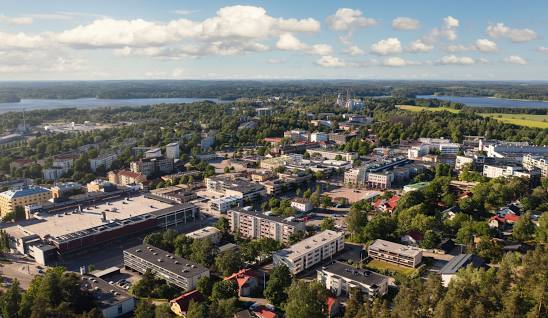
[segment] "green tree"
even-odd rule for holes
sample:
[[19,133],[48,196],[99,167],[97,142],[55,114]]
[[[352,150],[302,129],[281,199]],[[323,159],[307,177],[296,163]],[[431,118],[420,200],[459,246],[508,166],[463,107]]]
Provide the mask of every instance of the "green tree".
[[220,272],[223,276],[227,276],[238,271],[243,265],[243,262],[239,253],[228,252],[224,252],[217,255],[215,259],[215,266],[218,272]]
[[216,254],[218,253],[218,250],[212,242],[211,240],[207,239],[202,239],[198,240],[194,240],[190,246],[191,252],[190,259],[207,267],[209,267],[214,264]]
[[292,277],[290,272],[287,266],[283,265],[278,265],[273,268],[268,281],[265,288],[263,292],[265,298],[278,307],[282,303],[287,299],[287,288],[291,285]]
[[211,297],[210,297],[212,301],[215,301],[223,299],[227,299],[238,296],[238,287],[236,283],[234,281],[230,280],[224,280],[222,281],[217,282],[213,285],[212,292]]
[[137,318],[155,318],[155,314],[156,306],[151,302],[147,300],[139,300],[134,312],[134,317]]
[[15,278],[12,284],[0,298],[0,309],[2,317],[9,318],[18,318],[19,316],[18,309],[19,311],[19,306],[21,302],[21,295],[19,283]]
[[335,219],[331,217],[327,217],[323,219],[320,225],[320,229],[323,231],[328,230],[334,230],[335,228]]
[[346,217],[346,221],[348,229],[353,236],[359,237],[364,227],[367,223],[367,211],[361,209],[360,207],[352,206],[349,212]]
[[535,236],[535,240],[540,243],[544,243],[548,242],[548,213],[544,212],[540,217],[538,221],[539,224],[536,230]]
[[155,309],[155,318],[170,318],[174,317],[174,315],[170,308],[169,304],[159,304],[161,305],[157,305]]
[[512,231],[512,236],[516,239],[523,242],[532,239],[536,229],[536,227],[531,220],[531,213],[529,212],[524,213],[514,225]]
[[208,314],[206,305],[204,303],[196,302],[192,300],[189,305],[188,310],[186,314],[186,318],[208,318]]
[[221,299],[217,301],[212,302],[209,308],[209,318],[229,318],[234,317],[234,315],[238,310],[238,298],[230,298],[228,299]]
[[209,297],[212,293],[213,281],[210,277],[205,276],[201,276],[198,280],[196,284],[196,288],[200,293],[202,295],[205,297]]
[[306,317],[315,318],[324,317],[327,308],[326,303],[328,293],[324,286],[317,282],[308,283],[303,281],[294,281],[289,288],[287,301],[284,307],[287,318],[299,318]]

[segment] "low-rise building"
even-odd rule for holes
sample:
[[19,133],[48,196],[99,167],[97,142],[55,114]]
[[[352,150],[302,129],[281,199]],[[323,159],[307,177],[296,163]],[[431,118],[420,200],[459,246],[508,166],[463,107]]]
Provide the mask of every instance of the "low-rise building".
[[224,197],[217,199],[215,199],[210,202],[210,208],[214,211],[225,214],[230,209],[239,206],[243,203],[241,198],[232,196],[226,196],[228,197]]
[[222,234],[219,229],[216,228],[211,226],[207,226],[205,227],[197,230],[186,234],[186,236],[195,240],[208,239],[213,243],[216,244],[220,242]]
[[291,235],[300,231],[305,232],[305,227],[304,223],[287,221],[281,218],[245,209],[236,208],[228,211],[228,218],[231,231],[235,233],[239,233],[240,236],[251,239],[265,237],[273,239],[284,243],[288,243]]
[[74,182],[67,182],[65,183],[58,183],[50,189],[52,196],[52,198],[57,199],[63,198],[72,195],[77,194],[81,192],[83,188],[81,184]]
[[536,171],[528,172],[524,172],[522,167],[518,166],[505,166],[483,165],[483,175],[488,178],[509,177],[513,176],[530,178]]
[[310,154],[311,157],[315,156],[319,156],[324,158],[326,159],[337,160],[340,156],[340,160],[353,161],[353,160],[358,158],[358,154],[353,152],[343,152],[318,148],[314,149],[307,149],[306,152]]
[[173,254],[147,244],[142,244],[123,251],[125,267],[143,274],[150,269],[155,275],[155,276],[181,288],[186,291],[194,289],[198,280],[202,277],[209,277],[209,270],[201,265]]
[[252,296],[253,292],[259,287],[259,279],[257,278],[258,274],[251,269],[243,269],[229,276],[224,278],[224,280],[228,280],[232,281],[236,283],[238,287],[238,297],[248,297]]
[[136,304],[136,299],[125,290],[115,285],[110,284],[100,278],[89,275],[83,275],[81,278],[80,286],[82,290],[89,292],[93,297],[103,317],[108,318],[125,317],[135,310]]
[[324,260],[332,258],[336,253],[342,251],[344,248],[344,233],[328,230],[326,230],[303,240],[295,244],[274,253],[273,256],[273,261],[274,265],[284,265],[288,267],[291,273],[297,274],[319,263]]
[[117,189],[115,185],[108,181],[100,179],[97,179],[90,182],[86,185],[87,191],[88,192],[109,192],[114,191]]
[[120,185],[124,186],[128,185],[141,184],[147,180],[146,176],[140,173],[135,172],[127,170],[121,170],[117,171],[110,171],[108,174],[108,179],[111,183]]
[[311,211],[313,208],[312,203],[307,199],[298,197],[291,200],[291,207],[300,212],[304,212],[305,213]]
[[350,186],[360,187],[364,185],[366,180],[366,169],[363,167],[359,167],[357,168],[353,168],[346,171],[345,170],[344,177],[344,181],[345,185]]
[[244,201],[248,201],[252,202],[267,194],[263,185],[229,175],[215,175],[205,179],[205,183],[208,191],[216,192],[228,196],[232,196],[240,198]]
[[459,270],[468,266],[471,266],[477,268],[486,266],[485,261],[480,257],[473,254],[459,254],[447,262],[445,266],[441,268],[440,273],[442,279],[442,283],[446,288],[450,282],[456,275]]
[[368,253],[371,258],[380,260],[408,267],[416,268],[421,263],[422,259],[422,251],[418,248],[378,239],[371,244],[368,249]]
[[327,133],[319,132],[315,132],[310,135],[310,141],[315,142],[324,142],[329,140],[329,136]]
[[389,277],[377,273],[369,270],[358,269],[350,265],[336,261],[323,267],[317,271],[317,280],[336,296],[341,296],[343,293],[349,295],[351,289],[356,288],[360,290],[364,296],[367,295],[369,299],[384,296],[388,291],[388,285]]

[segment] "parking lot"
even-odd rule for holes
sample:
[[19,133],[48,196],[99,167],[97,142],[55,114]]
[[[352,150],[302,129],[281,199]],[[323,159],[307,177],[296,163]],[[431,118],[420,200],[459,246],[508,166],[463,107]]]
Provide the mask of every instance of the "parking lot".
[[38,265],[31,259],[26,257],[10,254],[5,254],[4,257],[5,261],[0,262],[0,274],[2,277],[2,287],[4,288],[9,287],[12,283],[14,279],[18,279],[21,288],[25,289],[29,287],[32,280],[35,276],[40,274],[39,271],[41,272],[45,269]]

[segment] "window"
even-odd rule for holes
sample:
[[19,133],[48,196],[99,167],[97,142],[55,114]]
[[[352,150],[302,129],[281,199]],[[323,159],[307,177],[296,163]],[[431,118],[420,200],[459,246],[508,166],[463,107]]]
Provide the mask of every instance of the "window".
[[118,312],[120,315],[123,311],[123,307],[120,303],[120,305],[118,305]]

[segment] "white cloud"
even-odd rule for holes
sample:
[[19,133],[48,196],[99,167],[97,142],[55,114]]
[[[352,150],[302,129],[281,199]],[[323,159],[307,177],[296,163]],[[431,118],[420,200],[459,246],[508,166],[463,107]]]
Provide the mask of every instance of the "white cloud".
[[420,27],[420,23],[418,20],[407,17],[396,17],[392,22],[392,27],[397,30],[415,30],[419,28]]
[[331,55],[327,55],[319,58],[316,62],[319,65],[323,67],[328,67],[332,68],[337,67],[342,67],[346,66],[346,65],[345,61],[337,57],[329,56]]
[[365,53],[362,49],[355,45],[351,45],[347,47],[344,52],[352,56],[355,56],[364,55]]
[[499,23],[489,25],[486,30],[487,34],[495,38],[507,38],[514,42],[527,42],[533,40],[537,38],[536,32],[532,30],[527,28],[521,29],[515,29],[508,27],[503,23],[499,22]]
[[271,58],[267,60],[267,63],[272,64],[282,64],[287,62],[287,60],[282,58]]
[[9,17],[4,15],[0,15],[0,23],[3,23],[11,25],[29,25],[33,23],[33,18],[31,17]]
[[376,19],[365,17],[361,11],[356,9],[345,8],[341,8],[336,11],[335,15],[329,16],[327,19],[327,23],[332,30],[339,31],[346,31],[355,28],[364,27],[368,27],[377,24],[378,22]]
[[490,40],[486,39],[478,39],[477,41],[476,39],[475,46],[474,44],[475,49],[481,52],[495,52],[498,50],[497,45],[496,43]]
[[42,36],[34,35],[28,35],[25,33],[19,32],[21,33],[8,33],[0,32],[0,49],[33,49],[38,47],[44,44],[46,42]]
[[110,18],[104,18],[98,19],[89,24],[80,26],[60,33],[57,38],[59,42],[76,47],[95,47],[118,48],[128,46],[136,47],[159,46],[176,43],[184,39],[192,39],[201,41],[234,40],[258,40],[267,39],[288,32],[317,32],[320,28],[320,22],[310,18],[300,20],[270,17],[262,7],[236,5],[219,9],[216,16],[200,21],[192,21],[188,19],[179,19],[163,23],[147,21],[142,19],[128,20],[118,20]]
[[401,53],[402,50],[401,43],[398,38],[386,38],[388,39],[381,40],[371,45],[371,52],[375,54],[382,55],[396,54]]
[[467,51],[471,50],[471,47],[468,47],[461,44],[452,44],[448,46],[447,46],[446,50],[449,52],[460,52]]
[[432,51],[433,49],[433,45],[428,44],[424,42],[420,39],[413,41],[407,48],[406,46],[406,51],[412,53],[427,53]]
[[537,51],[544,53],[548,53],[548,47],[541,46],[537,48]]
[[182,68],[176,68],[172,71],[171,76],[171,77],[176,78],[180,78],[184,77],[185,73],[185,70]]
[[177,10],[171,11],[175,14],[183,16],[191,15],[192,14],[198,12],[198,10],[192,10],[181,9]]
[[504,62],[514,64],[524,65],[528,63],[525,59],[519,56],[515,55],[512,55],[505,58],[504,57]]
[[290,33],[285,33],[285,34],[280,35],[275,47],[281,50],[292,51],[302,51],[310,54],[327,55],[331,53],[332,49],[331,45],[323,44],[319,44],[309,45],[302,42],[296,37]]
[[459,27],[460,23],[459,20],[451,16],[448,16],[443,19],[444,23],[444,27],[447,28],[454,28]]
[[387,66],[394,67],[398,67],[410,65],[414,65],[419,64],[418,62],[406,60],[402,58],[398,57],[390,57],[383,60],[382,65]]
[[452,64],[463,65],[470,65],[475,63],[476,62],[473,58],[465,56],[459,57],[460,56],[450,55],[448,56],[443,56],[438,63],[446,65]]

